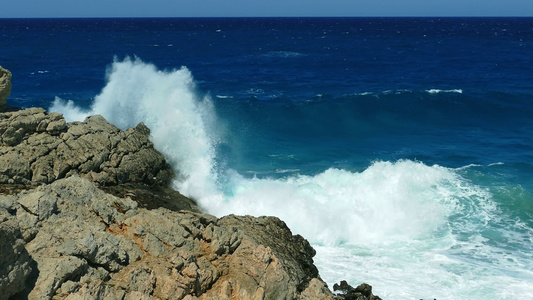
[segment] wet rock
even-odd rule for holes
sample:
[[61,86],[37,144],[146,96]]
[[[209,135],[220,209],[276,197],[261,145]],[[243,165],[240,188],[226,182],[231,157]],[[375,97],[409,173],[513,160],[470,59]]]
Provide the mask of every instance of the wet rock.
[[335,292],[336,291],[341,291],[337,295],[337,299],[356,300],[381,300],[380,297],[372,294],[372,288],[369,284],[364,283],[360,285],[355,288],[350,285],[344,280],[338,284],[334,284],[333,288]]

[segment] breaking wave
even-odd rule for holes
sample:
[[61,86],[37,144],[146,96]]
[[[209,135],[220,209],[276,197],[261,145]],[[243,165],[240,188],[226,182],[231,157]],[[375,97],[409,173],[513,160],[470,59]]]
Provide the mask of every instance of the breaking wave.
[[[413,160],[375,161],[363,170],[358,171],[332,167],[312,174],[299,174],[301,169],[292,167],[274,170],[276,175],[284,177],[249,177],[224,166],[217,150],[224,137],[224,120],[218,120],[210,97],[199,96],[190,71],[186,68],[162,71],[138,59],[127,58],[122,61],[115,60],[108,70],[107,83],[90,107],[82,108],[67,99],[56,98],[50,110],[63,113],[68,121],[83,120],[87,115],[100,114],[123,130],[143,122],[151,129],[151,139],[158,150],[163,153],[178,175],[174,183],[175,188],[184,194],[197,200],[208,212],[218,216],[229,214],[274,215],[284,220],[292,230],[310,240],[318,250],[316,262],[324,279],[331,284],[341,279],[347,279],[352,282],[366,281],[372,283],[377,294],[391,298],[411,298],[419,296],[440,298],[479,297],[488,294],[496,295],[510,285],[519,296],[531,296],[532,290],[520,282],[533,280],[530,255],[513,251],[491,243],[487,232],[501,235],[523,242],[533,235],[526,225],[505,223],[490,191],[474,184],[460,175],[464,168],[454,169]],[[496,265],[500,268],[495,270],[490,268]]]

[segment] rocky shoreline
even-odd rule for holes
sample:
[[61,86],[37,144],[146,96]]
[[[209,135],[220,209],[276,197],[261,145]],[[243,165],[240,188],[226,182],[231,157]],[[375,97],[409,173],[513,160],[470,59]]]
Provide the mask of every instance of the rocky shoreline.
[[149,139],[150,130],[142,123],[123,132],[100,116],[91,116],[83,122],[67,123],[62,115],[35,108],[20,110],[6,106],[5,98],[9,95],[11,74],[0,66],[0,147],[0,299],[381,299],[373,295],[369,284],[353,288],[345,282],[335,286],[333,293],[321,279],[313,262],[315,251],[302,236],[293,234],[283,221],[275,217],[228,216],[219,218],[203,213],[194,201],[167,187],[175,174],[162,155],[155,150]]

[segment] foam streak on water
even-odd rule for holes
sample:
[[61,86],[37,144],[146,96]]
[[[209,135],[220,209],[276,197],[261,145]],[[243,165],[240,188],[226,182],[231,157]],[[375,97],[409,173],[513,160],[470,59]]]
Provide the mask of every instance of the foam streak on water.
[[[162,71],[137,59],[113,62],[108,72],[108,83],[88,110],[81,109],[70,102],[57,98],[50,110],[63,113],[69,121],[82,119],[87,115],[100,114],[119,127],[125,129],[143,121],[151,130],[151,139],[179,174],[175,182],[176,188],[186,195],[194,198],[211,213],[220,216],[227,214],[274,215],[286,221],[291,230],[306,237],[317,250],[316,262],[322,276],[330,285],[344,278],[353,284],[367,282],[374,286],[375,293],[387,299],[502,299],[533,298],[533,258],[530,252],[504,246],[510,243],[522,244],[533,237],[531,229],[520,222],[510,223],[494,201],[492,195],[487,189],[477,186],[461,176],[462,169],[452,169],[411,160],[377,161],[361,172],[332,168],[318,174],[294,175],[290,171],[285,178],[248,178],[233,170],[220,170],[215,153],[219,126],[209,99],[197,97],[192,76],[186,68],[168,71]],[[503,237],[501,244],[493,237]]]

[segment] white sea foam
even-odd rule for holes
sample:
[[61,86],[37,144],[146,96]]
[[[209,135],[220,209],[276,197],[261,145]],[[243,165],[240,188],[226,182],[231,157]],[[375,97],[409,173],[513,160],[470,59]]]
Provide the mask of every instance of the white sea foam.
[[29,73],[32,75],[39,74],[43,74],[51,72],[47,70],[39,70],[37,72],[33,72]]
[[216,95],[216,98],[223,99],[231,99],[234,97],[232,96],[220,95]]
[[418,162],[408,161],[400,161],[396,163],[386,162],[377,162],[363,172],[357,173],[339,169],[331,169],[313,176],[292,176],[282,179],[271,179],[245,178],[234,172],[230,175],[231,179],[225,189],[225,201],[217,201],[204,203],[217,215],[232,213],[257,215],[275,215],[286,221],[292,229],[308,238],[314,243],[326,245],[337,245],[345,243],[380,243],[384,241],[420,239],[432,236],[445,229],[448,217],[458,209],[458,200],[454,195],[461,192],[461,182],[454,173],[445,168],[436,166],[430,167]]
[[66,120],[70,122],[71,121],[83,121],[86,117],[90,115],[90,110],[86,110],[81,108],[76,105],[73,101],[69,100],[66,101],[58,97],[56,97],[52,105],[49,110],[51,111],[58,112],[62,113]]
[[468,164],[468,165],[461,167],[457,168],[457,170],[467,169],[470,168],[476,167],[480,167],[483,165],[477,164]]
[[[191,73],[185,68],[163,72],[135,58],[114,62],[108,71],[108,82],[89,110],[82,110],[71,102],[57,99],[50,110],[64,113],[68,120],[81,120],[89,114],[101,114],[116,125],[124,129],[143,121],[151,130],[151,138],[158,150],[162,152],[180,175],[175,182],[175,187],[185,194],[194,198],[211,213],[220,216],[230,213],[277,216],[284,220],[294,233],[301,234],[311,242],[317,250],[316,262],[322,276],[330,285],[344,278],[353,284],[367,282],[373,285],[376,294],[388,299],[460,299],[487,299],[533,298],[533,286],[525,284],[533,280],[531,254],[502,249],[489,243],[486,233],[493,229],[492,224],[501,224],[497,232],[509,240],[518,241],[531,238],[531,232],[520,233],[501,214],[488,191],[473,184],[459,175],[460,171],[439,166],[428,166],[421,162],[402,160],[395,162],[377,161],[361,172],[332,168],[318,174],[296,175],[290,170],[285,170],[287,177],[279,179],[248,178],[235,171],[216,172],[215,148],[221,123],[217,121],[209,98],[197,97]],[[217,173],[225,176],[224,185],[218,185]]]
[[461,89],[454,89],[446,90],[434,89],[430,89],[425,91],[431,94],[446,93],[457,93],[462,94],[463,92],[463,90]]
[[276,171],[275,172],[279,174],[289,173],[293,173],[300,172],[300,169],[276,169]]

